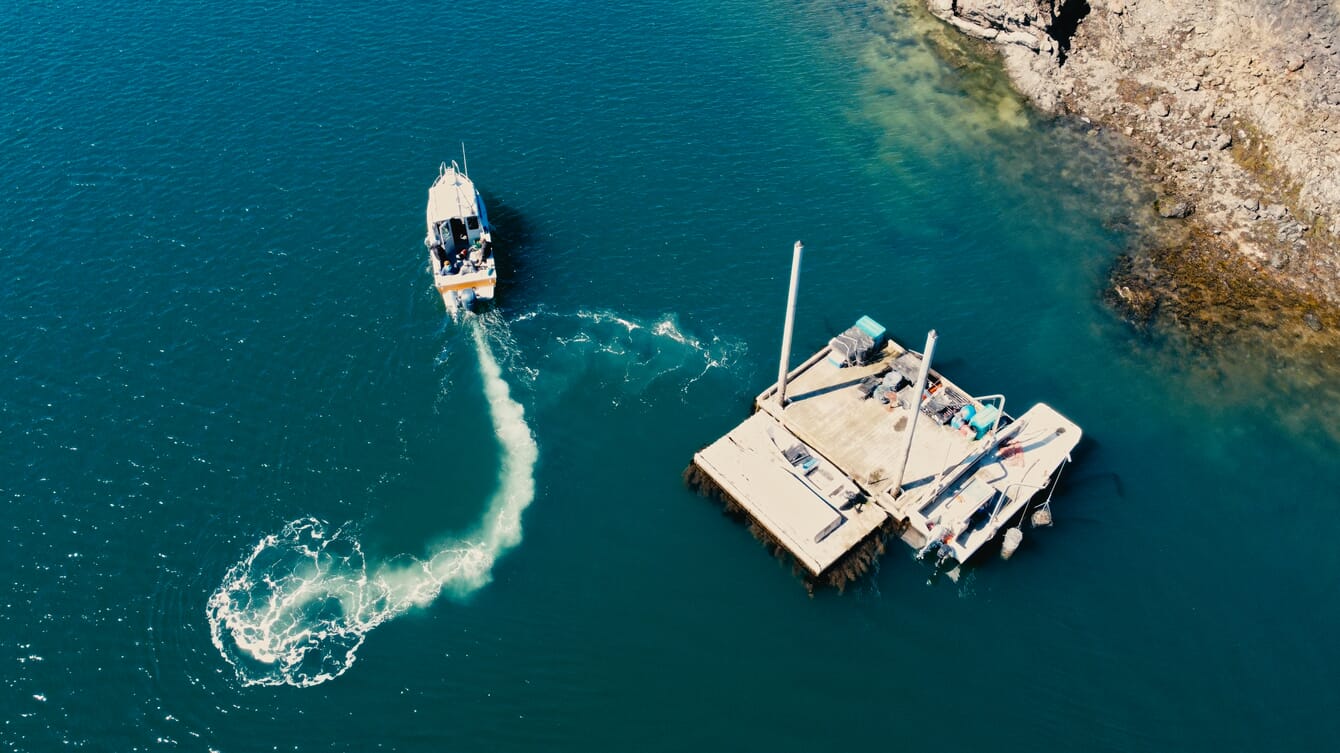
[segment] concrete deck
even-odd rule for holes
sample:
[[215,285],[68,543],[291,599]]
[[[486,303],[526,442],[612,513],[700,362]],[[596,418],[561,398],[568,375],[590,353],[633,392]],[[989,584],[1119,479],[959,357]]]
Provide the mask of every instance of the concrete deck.
[[[982,438],[915,410],[914,383],[921,357],[890,340],[873,364],[842,368],[828,361],[826,347],[789,374],[786,406],[778,404],[775,384],[756,398],[754,415],[694,456],[694,462],[814,575],[818,576],[878,528],[890,522],[907,544],[919,548],[933,539],[961,563],[993,538],[1051,478],[1080,439],[1080,428],[1046,405],[1036,405],[1015,422],[1006,417],[995,432],[984,429]],[[987,407],[932,368],[929,383],[940,400],[953,399],[944,415],[952,415],[954,403],[972,404],[980,413]],[[904,374],[907,383],[887,403],[861,389],[863,381],[892,371]],[[892,488],[910,428],[915,425],[913,442],[900,489]],[[783,452],[799,443],[818,461],[814,464],[790,463]],[[849,496],[858,493],[869,502],[857,508],[846,504]]]
[[766,413],[756,413],[725,436],[696,454],[693,461],[816,576],[821,573],[888,519],[886,511],[872,502],[842,510],[850,494],[859,491],[839,469],[809,448],[817,463],[809,472],[786,461],[782,451],[801,442]]
[[[793,373],[788,386],[788,403],[783,410],[776,401],[774,388],[762,393],[755,402],[758,409],[771,415],[802,440],[820,451],[895,514],[925,502],[945,470],[984,448],[987,439],[974,440],[918,411],[914,418],[910,385],[899,393],[907,407],[881,403],[877,396],[866,398],[857,390],[862,379],[888,371],[895,363],[914,380],[921,359],[890,340],[876,362],[865,366],[840,368],[824,358],[813,359]],[[906,434],[914,419],[917,423],[913,445],[902,483],[903,492],[896,505],[891,503],[893,477],[906,441]],[[968,397],[967,393],[932,369],[932,381],[939,381],[942,389],[952,389]]]

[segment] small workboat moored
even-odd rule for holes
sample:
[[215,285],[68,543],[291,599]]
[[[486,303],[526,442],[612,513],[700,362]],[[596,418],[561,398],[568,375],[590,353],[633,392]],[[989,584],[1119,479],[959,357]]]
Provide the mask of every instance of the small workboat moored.
[[427,233],[425,244],[429,250],[429,261],[435,284],[449,313],[455,316],[460,310],[473,310],[478,304],[493,301],[496,283],[496,270],[491,234],[483,201],[468,175],[454,161],[440,166],[438,177],[430,188],[427,206]]

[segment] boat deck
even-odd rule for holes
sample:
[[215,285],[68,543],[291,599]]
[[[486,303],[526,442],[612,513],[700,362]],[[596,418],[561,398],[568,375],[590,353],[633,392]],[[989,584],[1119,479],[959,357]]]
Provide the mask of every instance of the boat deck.
[[944,543],[953,559],[964,562],[1012,522],[1031,497],[1051,482],[1053,472],[1065,462],[1081,437],[1079,427],[1045,404],[1037,404],[1000,433],[1000,441],[963,473],[961,477],[917,509],[903,508],[910,527],[904,537],[915,531],[923,541],[952,534]]

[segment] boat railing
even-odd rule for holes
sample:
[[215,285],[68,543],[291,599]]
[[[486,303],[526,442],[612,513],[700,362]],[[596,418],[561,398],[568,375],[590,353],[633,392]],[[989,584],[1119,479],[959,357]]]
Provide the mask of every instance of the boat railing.
[[[1031,489],[1035,492],[1045,488],[1050,479],[1040,485],[1025,484],[1022,480],[1007,486],[1004,491],[1000,494],[990,516],[991,522],[994,524],[1002,506],[1009,498],[1010,490],[1020,488],[1027,489]],[[1036,461],[1024,474],[1025,479],[1037,464]]]

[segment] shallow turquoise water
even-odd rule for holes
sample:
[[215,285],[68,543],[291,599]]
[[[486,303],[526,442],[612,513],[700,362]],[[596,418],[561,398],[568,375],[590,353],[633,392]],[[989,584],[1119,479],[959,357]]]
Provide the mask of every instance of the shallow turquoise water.
[[[1131,750],[1271,749],[1328,743],[1335,731],[1336,588],[1334,440],[1296,419],[1310,395],[1279,381],[1238,376],[1288,369],[1263,354],[1220,354],[1212,368],[1192,368],[1118,324],[1098,301],[1103,275],[1133,211],[1098,138],[1043,122],[930,58],[900,6],[787,2],[677,4],[468,3],[383,9],[172,3],[130,10],[102,3],[25,6],[0,54],[0,146],[9,157],[0,209],[0,251],[9,269],[0,303],[0,492],[8,502],[0,632],[6,749],[370,750],[851,747],[860,745]],[[808,247],[796,342],[805,353],[864,313],[909,343],[937,327],[939,365],[966,388],[1055,405],[1084,427],[1087,438],[1055,499],[1056,529],[1029,533],[1015,560],[979,562],[955,585],[895,548],[853,592],[810,597],[745,531],[684,489],[678,476],[694,450],[733,426],[774,371],[790,246],[799,237]],[[451,578],[428,606],[386,611],[337,678],[308,688],[253,686],[212,642],[207,603],[264,538],[310,516],[361,545],[366,570],[431,558],[477,531],[507,478],[534,479],[518,546],[484,547],[498,558],[478,580]],[[422,203],[439,161],[453,158],[464,140],[506,253],[500,311],[481,329],[447,322],[423,268]],[[492,437],[507,408],[479,361],[491,354],[539,450],[535,463]]]

